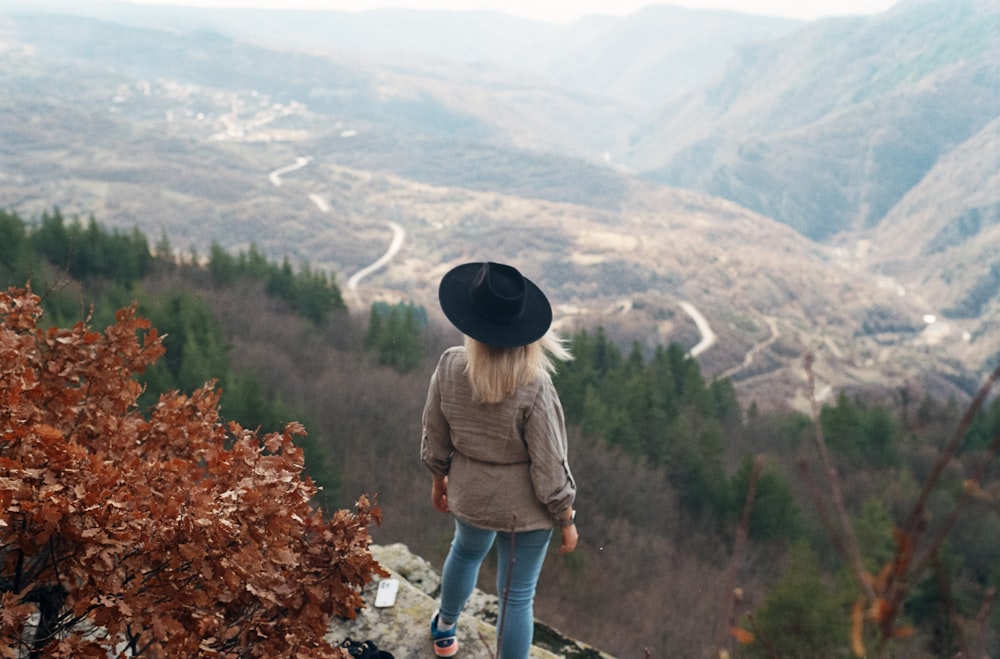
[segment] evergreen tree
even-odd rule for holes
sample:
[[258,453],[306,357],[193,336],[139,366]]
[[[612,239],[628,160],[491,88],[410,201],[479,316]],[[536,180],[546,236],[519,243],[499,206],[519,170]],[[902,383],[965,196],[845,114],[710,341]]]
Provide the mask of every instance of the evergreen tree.
[[1000,398],[996,398],[989,407],[975,416],[967,434],[966,445],[971,449],[983,449],[987,448],[1000,431]]
[[[790,483],[783,473],[768,462],[758,477],[756,493],[750,519],[750,537],[760,542],[772,542],[782,540],[796,540],[802,535],[803,529],[801,517],[795,502]],[[742,513],[754,463],[754,457],[748,455],[742,461],[739,469],[733,477],[730,489],[732,496],[728,518],[730,523],[734,523]]]
[[126,275],[129,281],[137,281],[146,276],[152,269],[154,257],[150,250],[148,239],[137,227],[133,227],[124,241],[129,255],[128,264],[129,269]]
[[928,630],[927,649],[938,657],[963,657],[962,648],[963,631],[959,626],[960,613],[968,615],[971,611],[960,612],[956,608],[955,597],[952,591],[951,576],[955,573],[954,558],[952,552],[941,552],[946,555],[935,557],[930,575],[918,584],[912,597],[908,599],[904,610],[907,616],[922,629]]
[[18,214],[0,210],[0,276],[10,285],[22,285],[36,273],[39,261],[29,239],[25,224]]
[[[318,324],[325,323],[333,311],[346,309],[339,289],[331,279],[324,273],[313,269],[307,263],[302,266],[301,272],[292,279],[292,292],[290,300],[295,308],[300,314]],[[287,276],[283,267],[283,276]]]
[[730,426],[738,426],[742,424],[743,418],[741,407],[732,382],[729,378],[713,380],[709,386],[709,394],[714,416]]
[[165,265],[174,265],[176,260],[173,248],[164,229],[154,248],[154,256],[156,260]]
[[651,367],[647,367],[627,385],[626,391],[632,402],[630,406],[630,415],[640,441],[638,451],[655,464],[662,463],[664,458],[663,451],[666,440],[666,431],[671,420],[670,411],[664,400],[663,392],[656,384],[656,377]]
[[267,392],[261,382],[260,377],[251,371],[225,374],[220,410],[225,417],[238,421],[242,426],[264,432],[272,432],[282,428],[291,421],[301,419],[302,414],[295,411],[279,397]]
[[27,236],[23,222],[17,214],[0,210],[0,264],[9,268],[13,268],[19,256],[27,246]]
[[251,243],[247,252],[241,253],[238,259],[239,271],[241,275],[260,281],[266,281],[271,271],[275,268],[260,251],[258,247],[255,243]]
[[892,532],[894,524],[890,511],[883,501],[873,498],[869,498],[862,505],[861,511],[854,523],[854,527],[865,562],[866,569],[872,574],[877,574],[887,564],[892,560],[895,548]]
[[208,268],[214,282],[218,285],[228,285],[234,282],[238,274],[237,263],[236,259],[226,252],[219,243],[213,241],[210,247]]
[[857,464],[888,466],[896,461],[897,444],[902,432],[899,425],[885,408],[880,406],[865,408],[841,393],[834,407],[823,407],[820,416],[828,447]]
[[[621,360],[621,355],[616,346],[608,340],[603,328],[598,328],[592,335],[585,330],[573,336],[570,342],[570,348],[575,359],[561,364],[554,379],[567,419],[577,421],[583,416],[585,399],[591,389],[606,397],[613,393],[613,388],[607,386],[607,376]],[[606,404],[613,406],[613,402],[606,399]]]
[[724,513],[729,505],[729,482],[722,465],[724,446],[724,435],[716,422],[703,422],[687,414],[682,414],[669,425],[664,453],[666,469],[670,484],[676,489],[685,508],[696,515],[707,513],[718,515]]
[[74,278],[81,281],[96,278],[113,281],[129,287],[150,272],[152,260],[147,239],[137,227],[128,233],[117,231],[109,232],[100,226],[94,216],[90,215],[85,226],[78,217],[67,226],[57,208],[52,214],[43,214],[41,224],[31,234],[32,244],[37,252],[54,265],[65,270]]
[[749,656],[762,659],[781,657],[785,659],[846,658],[850,656],[846,641],[849,637],[849,618],[845,613],[846,608],[834,589],[823,582],[818,558],[804,541],[793,544],[788,556],[788,564],[781,578],[769,592],[764,602],[754,613],[751,627],[756,641],[747,648]]
[[385,309],[377,305],[372,305],[370,310],[368,326],[363,341],[363,346],[366,351],[373,351],[378,349],[379,342],[384,334],[385,330],[383,329],[385,313]]
[[365,349],[376,353],[379,364],[391,367],[400,372],[411,372],[420,365],[424,357],[424,333],[427,322],[424,310],[409,303],[401,303],[391,306],[384,303],[377,303],[372,306],[369,325],[364,340]]
[[37,252],[44,258],[56,266],[69,270],[71,256],[69,235],[60,211],[57,206],[51,214],[47,211],[43,212],[39,224],[31,233],[31,242]]
[[677,362],[674,357],[673,345],[667,348],[658,345],[653,355],[650,364],[651,387],[655,389],[657,398],[660,402],[665,416],[669,419],[675,418],[679,412],[679,395],[675,385],[674,366]]
[[296,301],[296,282],[294,272],[287,256],[285,256],[281,266],[270,271],[267,281],[266,289],[269,295],[292,302]]
[[585,433],[596,437],[607,438],[611,436],[611,424],[608,407],[595,385],[588,385],[583,397],[582,411],[580,416],[579,422]]
[[161,393],[174,389],[184,392],[190,392],[213,380],[222,380],[229,371],[228,343],[210,309],[200,297],[191,293],[181,292],[169,296],[155,304],[149,310],[148,316],[165,336],[163,340],[166,351],[164,358],[154,366],[146,380],[150,396],[153,400]]

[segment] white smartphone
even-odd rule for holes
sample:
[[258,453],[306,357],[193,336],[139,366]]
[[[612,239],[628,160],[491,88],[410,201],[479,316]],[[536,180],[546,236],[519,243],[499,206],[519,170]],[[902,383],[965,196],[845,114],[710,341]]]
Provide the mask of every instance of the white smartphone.
[[399,581],[394,578],[388,578],[379,582],[377,589],[374,606],[378,608],[390,607],[394,605],[398,593],[399,585]]

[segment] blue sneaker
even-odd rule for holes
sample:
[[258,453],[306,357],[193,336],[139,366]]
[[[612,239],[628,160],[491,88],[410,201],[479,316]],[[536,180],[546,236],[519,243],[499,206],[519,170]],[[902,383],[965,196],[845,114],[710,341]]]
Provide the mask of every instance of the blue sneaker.
[[436,612],[432,618],[430,625],[435,655],[439,657],[452,657],[458,653],[458,641],[456,635],[457,625],[446,631],[439,630],[437,625],[438,621],[438,613]]

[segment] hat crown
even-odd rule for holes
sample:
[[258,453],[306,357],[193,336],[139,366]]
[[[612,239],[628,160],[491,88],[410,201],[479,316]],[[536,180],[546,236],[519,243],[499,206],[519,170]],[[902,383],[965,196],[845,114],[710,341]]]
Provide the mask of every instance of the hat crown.
[[509,324],[520,318],[524,311],[526,287],[524,278],[516,268],[507,265],[488,262],[483,264],[473,280],[469,290],[472,304],[476,311],[489,321],[500,324]]
[[524,276],[513,266],[491,262],[470,262],[454,267],[442,277],[438,293],[442,311],[455,327],[468,336],[485,344],[502,347],[513,347],[527,345],[541,338],[549,329],[552,319],[552,309],[546,297],[536,284]]

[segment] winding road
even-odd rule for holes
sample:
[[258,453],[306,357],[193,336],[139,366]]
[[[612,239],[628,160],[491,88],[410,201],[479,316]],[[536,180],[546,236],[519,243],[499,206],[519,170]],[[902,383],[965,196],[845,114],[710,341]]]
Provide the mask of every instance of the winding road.
[[355,292],[361,279],[386,265],[399,251],[403,244],[405,237],[405,231],[400,225],[391,221],[387,223],[393,231],[393,238],[387,251],[376,261],[356,273],[349,278],[347,285],[348,290]]
[[[385,266],[400,250],[405,240],[405,231],[402,226],[395,222],[390,221],[388,224],[394,234],[387,251],[379,259],[352,275],[347,282],[347,289],[357,297],[356,293],[359,282],[365,277]],[[280,187],[282,183],[281,176],[288,173],[301,169],[312,161],[309,157],[299,156],[293,164],[276,169],[269,174],[269,180],[276,187]],[[308,198],[320,211],[326,213],[330,212],[330,206],[321,195],[314,193],[309,193]],[[369,172],[365,183],[372,178]]]
[[327,213],[331,210],[329,205],[323,197],[318,194],[312,193],[309,194],[309,198],[316,206],[321,212]]
[[[356,300],[358,286],[362,279],[384,267],[396,256],[404,244],[406,233],[402,226],[390,220],[388,224],[393,233],[389,247],[380,258],[355,273],[348,279],[347,288]],[[719,339],[706,319],[694,305],[686,301],[680,301],[679,306],[692,318],[701,336],[700,341],[687,352],[691,358],[697,357],[713,347]],[[764,341],[753,346],[747,353],[742,364],[726,370],[721,376],[728,377],[752,364],[755,355],[766,348],[778,338],[779,334],[774,319],[766,318],[772,334]],[[276,169],[269,174],[270,183],[279,188],[282,184],[281,176],[303,168],[311,162],[311,158],[299,155],[293,164]],[[312,204],[325,213],[330,212],[330,207],[322,196],[312,192],[308,197]]]
[[282,185],[281,176],[288,173],[295,171],[304,167],[310,162],[310,158],[299,156],[294,164],[274,170],[269,175],[269,180],[274,186],[279,187]]
[[680,301],[679,304],[684,311],[693,319],[701,335],[701,339],[688,353],[691,358],[696,357],[713,347],[717,341],[717,336],[705,318],[693,305],[686,301]]

